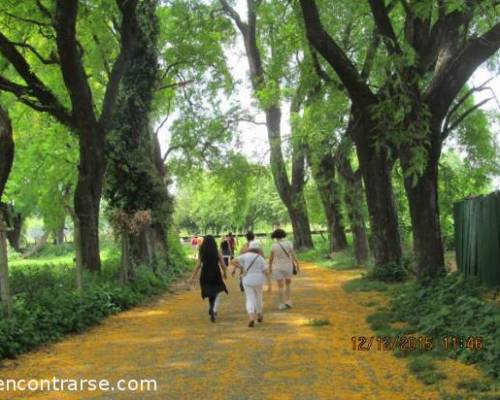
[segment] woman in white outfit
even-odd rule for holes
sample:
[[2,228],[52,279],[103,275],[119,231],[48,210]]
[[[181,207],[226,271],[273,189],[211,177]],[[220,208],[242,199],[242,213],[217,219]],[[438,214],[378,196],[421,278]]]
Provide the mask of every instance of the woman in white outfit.
[[232,273],[233,277],[237,269],[240,269],[240,274],[246,297],[246,309],[249,316],[249,320],[248,327],[255,327],[255,321],[263,322],[263,286],[265,281],[265,277],[268,273],[265,261],[261,254],[262,250],[260,244],[255,241],[250,242],[247,251],[231,261],[231,264],[235,267]]
[[269,262],[269,270],[275,280],[277,281],[279,290],[279,309],[284,310],[292,307],[291,294],[291,285],[294,268],[294,264],[298,274],[299,270],[299,264],[291,242],[285,239],[286,237],[286,232],[281,229],[277,229],[272,233],[271,238],[277,240],[272,246]]

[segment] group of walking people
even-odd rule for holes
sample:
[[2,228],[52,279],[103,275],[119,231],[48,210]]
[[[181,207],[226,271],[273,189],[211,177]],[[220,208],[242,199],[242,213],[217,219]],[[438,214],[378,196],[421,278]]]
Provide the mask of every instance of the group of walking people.
[[239,256],[234,256],[235,241],[233,247],[228,243],[234,235],[231,234],[225,237],[221,244],[220,252],[215,239],[212,235],[205,236],[200,246],[195,269],[190,280],[194,284],[199,273],[199,279],[202,299],[208,298],[209,304],[208,313],[212,322],[216,322],[220,300],[222,293],[229,294],[224,280],[228,278],[228,269],[232,267],[231,274],[234,278],[238,270],[240,281],[240,289],[245,292],[246,302],[246,310],[249,317],[248,326],[253,327],[258,323],[263,322],[263,299],[264,285],[267,281],[269,294],[272,290],[272,280],[276,281],[278,288],[279,304],[278,308],[283,311],[292,307],[291,292],[292,277],[299,272],[299,264],[291,242],[286,239],[286,231],[277,228],[270,237],[275,240],[272,246],[268,262],[266,262],[265,256],[261,243],[255,239],[255,235],[251,232],[246,233],[247,242],[242,246]]

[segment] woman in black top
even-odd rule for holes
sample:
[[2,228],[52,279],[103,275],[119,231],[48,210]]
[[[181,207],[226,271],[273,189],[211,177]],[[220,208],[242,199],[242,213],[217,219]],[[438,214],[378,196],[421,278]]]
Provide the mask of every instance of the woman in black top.
[[[192,284],[201,268],[200,280],[201,294],[203,299],[208,297],[209,301],[209,313],[211,321],[215,322],[219,300],[219,295],[222,291],[228,293],[222,277],[227,278],[227,269],[222,256],[217,249],[217,245],[213,236],[207,235],[204,239],[199,251],[199,255],[195,269],[191,278]],[[221,268],[223,272],[222,275]]]
[[226,267],[229,266],[229,262],[231,257],[231,251],[230,244],[227,237],[224,237],[222,241],[220,246],[222,253],[223,259],[226,266]]

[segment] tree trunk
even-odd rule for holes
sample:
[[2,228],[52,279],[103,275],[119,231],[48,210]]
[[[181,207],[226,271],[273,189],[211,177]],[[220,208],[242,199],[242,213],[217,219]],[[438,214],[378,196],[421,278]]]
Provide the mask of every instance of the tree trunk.
[[348,211],[353,239],[353,247],[356,261],[358,265],[365,265],[369,258],[369,248],[364,217],[363,214],[363,190],[361,182],[361,179],[356,179],[347,185],[345,195],[345,201]]
[[391,177],[393,164],[390,160],[386,150],[382,148],[376,150],[373,146],[375,134],[370,121],[363,127],[371,130],[370,134],[364,134],[360,128],[353,136],[364,181],[372,235],[372,248],[374,255],[376,267],[391,263],[399,263],[402,256],[401,242],[398,224],[397,210],[395,205]]
[[95,272],[101,271],[101,263],[99,251],[99,209],[102,190],[103,178],[105,161],[104,158],[104,134],[99,126],[95,125],[91,132],[83,132],[79,134],[80,149],[80,159],[78,180],[74,200],[74,210],[78,221],[77,225],[79,229],[78,241],[75,240],[75,246],[79,247],[81,254],[82,268]]
[[309,249],[313,247],[310,228],[307,213],[305,210],[305,204],[302,205],[298,204],[297,207],[290,207],[288,210],[292,224],[294,248],[297,250]]
[[20,253],[21,251],[20,241],[21,237],[23,221],[23,216],[19,213],[14,213],[11,219],[12,221],[12,225],[11,229],[7,230],[7,238],[10,245],[15,251]]
[[[294,247],[297,249],[308,249],[313,247],[313,244],[305,200],[303,192],[304,180],[302,170],[302,177],[300,169],[304,167],[304,156],[303,152],[294,154],[294,158],[292,161],[292,186],[289,181],[281,147],[280,125],[281,121],[281,111],[279,107],[274,106],[266,109],[266,116],[268,135],[270,146],[270,155],[271,169],[275,185],[279,195],[286,207],[288,211],[292,225],[294,240]],[[296,146],[294,153],[298,150]]]
[[133,260],[135,264],[142,264],[147,265],[154,266],[155,261],[154,252],[154,245],[153,243],[155,235],[153,228],[147,227],[139,235],[135,235],[130,238],[130,248]]
[[3,219],[3,216],[0,212],[0,297],[3,315],[11,316],[11,302],[9,282],[8,265],[7,244],[6,229],[6,225]]
[[[413,175],[405,176],[404,184],[409,204],[413,236],[413,243],[416,260],[417,278],[422,279],[428,277],[434,278],[443,274],[445,270],[444,258],[439,215],[438,198],[438,163],[441,150],[441,146],[438,133],[436,133],[427,158],[427,164],[423,174],[419,176],[415,183]],[[408,148],[401,148],[400,157],[403,171],[407,172],[412,165],[411,154]]]
[[353,240],[353,245],[356,262],[360,265],[366,264],[369,257],[369,249],[368,240],[366,232],[365,220],[363,211],[365,202],[363,196],[362,177],[359,170],[355,172],[352,167],[350,159],[352,145],[348,131],[342,139],[335,155],[336,166],[345,184],[345,202],[350,222]]
[[[312,165],[312,170],[317,187],[323,206],[326,217],[329,236],[329,247],[330,253],[341,251],[347,248],[347,241],[344,224],[340,210],[340,192],[338,184],[335,180],[335,158],[330,154],[325,154],[320,160],[317,165]],[[314,163],[313,159],[310,163]]]
[[[161,148],[159,143],[158,136],[154,133],[153,142],[153,161],[158,175],[163,188],[163,197],[161,202],[162,206],[170,209],[172,200],[168,192],[168,182],[167,171],[161,155]],[[166,259],[168,254],[168,227],[169,221],[158,221],[152,223],[152,228],[150,244],[154,253],[156,253],[156,249],[158,249],[163,259]],[[154,255],[155,259],[156,255]]]
[[130,254],[130,246],[129,235],[125,233],[122,233],[121,238],[122,245],[121,258],[120,281],[121,285],[125,285],[129,282],[130,274],[131,259]]
[[[0,203],[11,170],[14,156],[14,144],[12,132],[12,127],[10,119],[6,111],[0,105]],[[11,302],[9,282],[6,225],[2,211],[0,208],[0,297],[2,310],[9,317],[11,313]]]
[[[262,106],[266,116],[266,124],[270,149],[270,162],[273,179],[279,195],[288,210],[294,232],[294,247],[302,249],[312,248],[313,244],[303,192],[304,180],[304,150],[292,140],[292,181],[289,181],[281,146],[281,109],[279,104]],[[248,8],[247,23],[243,22],[235,9],[225,0],[220,0],[223,10],[234,22],[242,35],[250,71],[250,79],[255,95],[265,83],[265,72],[259,47],[257,43],[257,2],[253,0],[248,0]],[[298,90],[291,104],[291,113],[296,112],[300,103]]]
[[55,230],[54,233],[54,244],[58,246],[60,246],[64,244],[65,240],[64,229],[65,229],[64,225]]
[[70,216],[73,222],[74,226],[74,237],[73,239],[75,247],[75,266],[76,284],[77,290],[81,291],[83,289],[82,274],[83,273],[81,247],[76,244],[81,242],[79,237],[80,233],[78,218],[72,207],[66,206],[66,210]]

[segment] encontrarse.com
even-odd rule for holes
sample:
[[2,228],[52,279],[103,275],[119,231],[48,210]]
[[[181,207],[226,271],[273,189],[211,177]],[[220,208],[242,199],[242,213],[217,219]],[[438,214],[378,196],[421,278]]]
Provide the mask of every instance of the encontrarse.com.
[[113,382],[106,379],[64,379],[53,377],[49,379],[0,379],[0,392],[17,391],[52,391],[56,392],[91,391],[116,391],[120,392],[133,391],[157,391],[157,381],[154,379],[120,379]]

